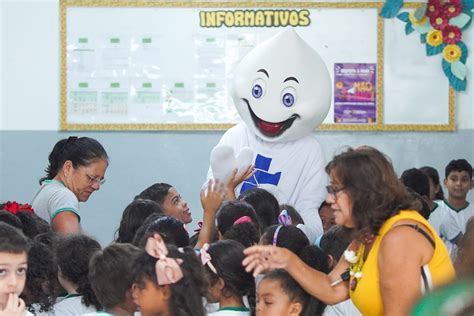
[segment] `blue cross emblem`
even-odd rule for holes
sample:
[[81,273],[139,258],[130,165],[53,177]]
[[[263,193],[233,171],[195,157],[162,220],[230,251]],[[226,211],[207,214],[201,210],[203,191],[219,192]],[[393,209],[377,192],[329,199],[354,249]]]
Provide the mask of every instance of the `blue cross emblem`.
[[268,172],[273,158],[270,158],[257,154],[255,162],[255,168],[256,170],[254,175],[248,179],[244,181],[240,191],[240,193],[252,188],[257,187],[261,184],[269,184],[277,186],[280,180],[281,172],[279,172],[272,174]]

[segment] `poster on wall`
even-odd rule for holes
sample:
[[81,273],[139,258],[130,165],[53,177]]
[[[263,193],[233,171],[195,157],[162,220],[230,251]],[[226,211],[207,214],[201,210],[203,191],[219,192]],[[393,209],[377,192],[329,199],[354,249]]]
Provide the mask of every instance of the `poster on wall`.
[[334,68],[334,123],[340,123],[371,124],[376,123],[376,64],[372,63],[335,63]]

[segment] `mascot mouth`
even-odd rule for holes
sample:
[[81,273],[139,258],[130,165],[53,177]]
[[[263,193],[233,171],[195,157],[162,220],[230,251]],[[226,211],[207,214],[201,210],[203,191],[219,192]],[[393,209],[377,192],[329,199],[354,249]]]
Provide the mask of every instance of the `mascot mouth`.
[[265,136],[270,137],[276,137],[282,134],[286,130],[291,127],[291,126],[296,119],[301,117],[297,114],[290,115],[292,116],[284,121],[278,122],[268,122],[261,119],[254,113],[247,99],[244,98],[242,99],[247,105],[252,118],[255,125]]

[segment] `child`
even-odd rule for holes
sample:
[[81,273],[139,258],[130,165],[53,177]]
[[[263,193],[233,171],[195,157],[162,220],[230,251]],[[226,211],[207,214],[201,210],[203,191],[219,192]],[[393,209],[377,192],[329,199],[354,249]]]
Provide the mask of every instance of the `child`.
[[133,264],[135,260],[141,252],[139,248],[129,244],[113,244],[96,253],[91,258],[89,269],[89,279],[92,287],[99,301],[105,310],[86,314],[83,316],[103,315],[106,313],[124,316],[133,315],[137,307],[133,301],[131,288],[133,283],[133,275],[132,277]]
[[295,226],[290,225],[288,226],[278,225],[274,225],[267,228],[267,229],[261,237],[259,244],[264,245],[272,245],[286,248],[290,250],[294,253],[299,256],[300,252],[306,247],[309,246],[309,241],[306,235],[300,229]]
[[300,316],[310,316],[321,315],[313,307],[310,303],[310,297],[291,277],[286,271],[279,269],[270,272],[265,275],[259,284],[257,290],[257,295],[256,316],[285,316],[289,315]]
[[336,225],[332,227],[321,237],[319,245],[320,249],[328,256],[328,260],[330,271],[334,268],[342,255],[349,245],[351,241],[351,230],[340,225]]
[[60,240],[56,252],[59,271],[58,278],[61,284],[68,294],[65,298],[54,306],[55,315],[80,315],[84,313],[94,312],[102,308],[91,287],[88,277],[90,259],[94,253],[101,250],[101,246],[96,240],[84,235],[69,235]]
[[289,216],[291,217],[292,221],[292,225],[293,225],[297,226],[301,224],[304,225],[304,221],[296,209],[292,206],[288,204],[281,204],[279,209],[281,214],[282,211],[286,210]]
[[29,310],[36,315],[49,315],[53,313],[53,306],[56,299],[56,294],[60,287],[57,280],[58,272],[58,268],[53,251],[46,245],[34,239],[30,244],[30,248],[28,254],[28,266],[26,282],[22,297],[24,299],[28,309]]
[[143,233],[134,240],[133,244],[140,248],[145,248],[146,243],[149,237],[150,237],[157,233],[161,236],[166,244],[171,244],[177,247],[184,247],[189,246],[189,235],[183,223],[179,220],[175,218],[169,216],[157,215],[153,214],[148,218],[144,224],[143,229]]
[[[329,271],[333,270],[342,255],[349,245],[352,240],[351,235],[351,230],[343,226],[335,225],[328,230],[321,238],[320,243],[320,248],[328,257]],[[347,315],[356,316],[361,315],[358,309],[354,305],[350,299],[333,305],[328,305],[324,311],[324,316],[332,316]]]
[[255,188],[242,192],[239,197],[239,200],[249,203],[253,208],[258,217],[260,227],[262,231],[270,226],[278,223],[279,208],[279,204],[276,198],[269,192],[263,189],[259,188]]
[[404,171],[401,176],[400,179],[410,193],[415,199],[419,201],[421,205],[421,210],[418,212],[426,219],[428,219],[431,213],[431,207],[429,206],[430,200],[430,188],[429,177],[424,173],[420,170],[415,168],[411,168]]
[[247,203],[239,201],[225,202],[218,211],[216,216],[217,228],[219,239],[230,239],[235,240],[247,247],[257,244],[260,237],[260,230],[257,216],[251,205]]
[[137,199],[145,199],[152,200],[158,203],[162,209],[164,214],[178,219],[182,221],[183,223],[188,224],[192,222],[192,215],[190,211],[186,201],[182,198],[178,191],[172,186],[166,183],[155,183],[143,191],[134,198]]
[[446,167],[444,184],[448,191],[448,196],[447,200],[439,201],[437,209],[430,215],[429,222],[434,227],[445,243],[452,259],[455,259],[457,248],[456,246],[465,230],[466,223],[469,218],[474,215],[474,207],[465,199],[470,188],[472,176],[472,166],[463,158],[458,160],[452,160]]
[[135,261],[133,267],[133,272],[134,284],[132,288],[134,301],[137,304],[142,315],[147,316],[156,316],[160,315],[177,316],[193,315],[194,316],[204,316],[204,310],[201,297],[205,295],[207,290],[207,285],[203,276],[203,268],[196,255],[194,250],[190,248],[177,248],[173,246],[167,247],[158,233],[147,240],[146,249]]
[[33,315],[26,310],[24,301],[18,297],[22,292],[26,281],[27,263],[27,253],[29,248],[27,239],[19,230],[7,224],[0,222],[0,315],[16,316]]
[[216,312],[208,315],[220,315],[251,316],[250,309],[244,305],[243,296],[249,296],[254,299],[255,285],[253,276],[247,272],[241,263],[244,258],[243,250],[244,246],[238,242],[233,240],[222,240],[210,245],[205,245],[201,250],[201,259],[210,281],[209,288],[209,302],[213,303],[218,302],[220,307]]
[[444,200],[444,194],[440,184],[440,180],[438,172],[435,168],[429,166],[425,166],[420,168],[420,172],[421,171],[426,174],[429,178],[430,190],[430,200],[434,201],[435,200]]
[[115,241],[121,243],[131,243],[135,234],[138,229],[145,221],[149,215],[154,214],[159,214],[163,215],[163,212],[159,204],[151,200],[136,199],[127,206],[123,212],[121,220],[120,225],[116,233],[117,237],[116,237]]
[[330,228],[335,225],[334,211],[333,210],[329,204],[325,201],[323,201],[318,210],[321,220],[323,227],[323,231],[325,232]]

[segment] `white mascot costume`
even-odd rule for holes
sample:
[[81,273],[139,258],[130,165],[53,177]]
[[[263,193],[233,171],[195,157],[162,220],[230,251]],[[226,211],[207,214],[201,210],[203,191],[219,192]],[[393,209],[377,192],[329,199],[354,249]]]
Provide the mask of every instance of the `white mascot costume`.
[[256,173],[236,188],[236,196],[246,190],[256,187],[263,188],[274,194],[280,204],[286,203],[294,206],[301,215],[305,223],[301,228],[312,242],[323,233],[322,224],[317,210],[326,196],[327,176],[325,172],[325,160],[318,143],[311,134],[314,128],[323,122],[330,107],[332,91],[329,73],[323,61],[316,51],[300,38],[292,28],[286,28],[268,40],[257,46],[243,58],[235,70],[233,86],[233,98],[237,109],[243,121],[227,131],[211,153],[211,164],[208,176],[226,181],[234,168],[241,170],[252,163],[255,165]]

